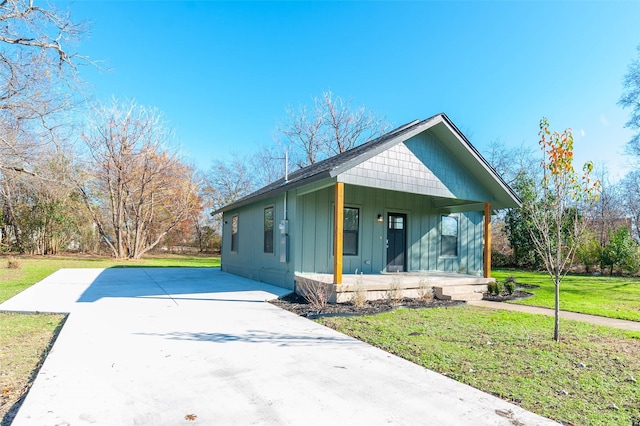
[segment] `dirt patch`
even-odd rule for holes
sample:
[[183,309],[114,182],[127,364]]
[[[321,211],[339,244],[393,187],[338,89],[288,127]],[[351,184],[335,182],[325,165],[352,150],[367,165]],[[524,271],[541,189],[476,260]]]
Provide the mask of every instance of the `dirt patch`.
[[463,305],[466,302],[432,299],[434,300],[426,300],[405,298],[395,302],[390,300],[381,299],[381,300],[368,301],[361,307],[357,307],[349,303],[328,304],[325,308],[319,310],[315,308],[302,297],[294,293],[292,293],[279,299],[272,300],[271,303],[281,308],[311,319],[330,316],[356,316],[371,315],[385,312],[400,308],[429,308],[447,306]]
[[504,292],[498,295],[492,294],[487,292],[483,293],[483,300],[493,301],[500,302],[512,300],[518,300],[534,296],[532,293],[520,290],[516,290],[511,294]]
[[534,294],[523,290],[524,289],[536,289],[540,286],[530,284],[522,283],[518,283],[515,291],[510,294],[506,290],[499,294],[498,295],[487,292],[483,293],[483,300],[502,302],[506,301],[523,299],[534,296],[532,295]]

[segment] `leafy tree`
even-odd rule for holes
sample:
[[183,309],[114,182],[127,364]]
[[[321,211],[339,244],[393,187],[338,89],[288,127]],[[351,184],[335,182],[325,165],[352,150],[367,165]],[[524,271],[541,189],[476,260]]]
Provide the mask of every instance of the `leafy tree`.
[[523,200],[523,207],[531,224],[530,233],[536,249],[555,286],[555,309],[554,340],[559,341],[559,321],[560,285],[569,270],[575,255],[577,246],[585,229],[586,223],[580,216],[580,203],[590,204],[596,200],[598,195],[599,181],[591,181],[592,162],[585,163],[582,176],[578,175],[573,166],[573,136],[570,128],[561,133],[550,131],[547,117],[540,120],[539,142],[543,155],[542,167],[543,175],[536,196]]
[[[508,209],[499,211],[492,216],[492,262],[497,263],[502,262],[503,266],[537,267],[541,264],[532,244],[530,235],[526,227],[526,222],[522,218],[522,209]],[[509,147],[497,140],[491,143],[483,155],[495,170],[508,184],[512,186],[521,197],[526,196],[525,192],[529,184],[534,185],[533,172],[537,164],[534,156],[530,149],[524,146],[516,147]]]
[[[535,246],[530,229],[532,225],[529,215],[530,211],[522,208],[508,209],[505,218],[505,228],[509,241],[510,245],[513,249],[515,266],[527,268],[539,268],[542,264],[542,260]],[[523,203],[537,203],[535,187],[536,183],[534,178],[528,173],[522,172],[514,180],[513,187],[523,201]]]
[[638,244],[632,239],[627,226],[620,226],[610,233],[608,245],[602,249],[601,261],[603,265],[609,267],[609,272],[612,276],[616,265],[622,271],[634,272],[638,270]]
[[593,267],[601,263],[601,259],[602,247],[598,238],[594,232],[587,230],[584,234],[576,249],[576,257],[579,263],[583,264],[587,273],[591,273]]
[[94,110],[93,122],[83,139],[87,149],[85,162],[82,168],[87,171],[76,180],[86,206],[104,242],[116,258],[138,258],[161,242],[166,235],[176,229],[186,229],[194,216],[193,212],[201,210],[193,170],[179,158],[176,150],[171,148],[172,134],[156,110],[139,106],[133,101],[120,104],[114,99],[111,105],[98,105]]
[[638,57],[633,60],[628,67],[628,69],[623,81],[623,91],[618,104],[624,108],[631,108],[631,116],[626,126],[636,132],[628,143],[627,148],[630,153],[636,157],[640,157],[640,43],[637,48],[638,53]]
[[36,177],[23,172],[5,170],[5,178],[0,188],[1,193],[0,204],[4,213],[4,235],[10,237],[4,241],[9,249],[32,254],[54,254],[64,249],[72,242],[79,242],[78,234],[81,227],[86,225],[77,191],[65,181],[71,171],[71,159],[66,153],[52,147],[52,149],[39,151],[40,156],[32,164],[40,171]]

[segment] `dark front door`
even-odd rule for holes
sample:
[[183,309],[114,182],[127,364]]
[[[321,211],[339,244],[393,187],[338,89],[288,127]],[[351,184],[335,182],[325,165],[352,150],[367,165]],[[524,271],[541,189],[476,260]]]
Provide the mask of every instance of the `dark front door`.
[[389,213],[387,223],[387,263],[386,272],[405,272],[406,231],[406,215],[404,214]]

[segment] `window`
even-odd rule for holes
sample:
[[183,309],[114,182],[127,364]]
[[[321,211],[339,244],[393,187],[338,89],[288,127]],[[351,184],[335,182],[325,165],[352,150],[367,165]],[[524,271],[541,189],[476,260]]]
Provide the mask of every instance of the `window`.
[[238,220],[238,215],[234,215],[232,218],[231,235],[231,252],[237,252],[238,250],[238,231],[239,227]]
[[447,256],[456,257],[458,254],[458,218],[454,216],[449,216],[443,215],[441,218],[441,239],[440,256]]
[[354,208],[344,207],[343,250],[343,255],[358,255],[358,243],[359,215],[359,208]]
[[274,207],[268,207],[264,209],[264,232],[263,249],[264,253],[274,253]]
[[403,230],[404,228],[404,221],[405,217],[400,215],[393,215],[389,214],[388,219],[388,225],[389,229],[399,230]]

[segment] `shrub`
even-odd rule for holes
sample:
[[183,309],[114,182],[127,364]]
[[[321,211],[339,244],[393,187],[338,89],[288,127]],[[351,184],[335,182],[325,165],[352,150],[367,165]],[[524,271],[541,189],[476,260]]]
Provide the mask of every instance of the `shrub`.
[[297,283],[297,293],[304,297],[313,308],[319,310],[326,308],[329,298],[329,286],[327,283],[319,282],[315,282],[312,280],[303,279]]
[[364,306],[366,302],[367,298],[367,292],[363,282],[362,274],[357,275],[356,283],[354,291],[352,297],[351,302],[355,307],[360,308]]
[[20,260],[14,257],[11,256],[7,258],[7,268],[10,269],[19,269],[21,266]]
[[516,281],[513,277],[509,277],[504,283],[504,287],[508,294],[512,294],[515,292],[517,285]]
[[419,281],[418,288],[418,296],[421,300],[428,301],[433,300],[434,296],[434,290],[430,283],[429,277],[426,274],[421,276]]
[[390,301],[394,305],[398,303],[402,300],[403,296],[402,287],[402,275],[398,274],[393,275],[392,281],[389,288],[385,294],[385,299]]
[[492,266],[498,268],[511,267],[515,265],[515,261],[513,255],[509,253],[504,253],[497,251],[492,251],[491,256],[491,260]]
[[504,290],[504,284],[501,282],[495,281],[497,282],[492,282],[488,283],[488,292],[491,294],[496,295],[500,295]]

